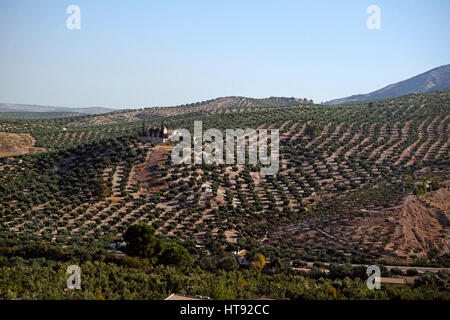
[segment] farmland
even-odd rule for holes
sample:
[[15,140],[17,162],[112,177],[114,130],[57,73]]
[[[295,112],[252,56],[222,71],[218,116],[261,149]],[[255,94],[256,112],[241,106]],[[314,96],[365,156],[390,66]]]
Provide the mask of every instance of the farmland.
[[[230,249],[244,248],[289,261],[302,259],[309,261],[365,262],[375,259],[389,259],[399,262],[412,261],[435,247],[442,253],[448,252],[448,193],[429,201],[433,194],[427,193],[427,198],[413,195],[416,186],[424,181],[435,179],[443,186],[439,192],[445,192],[449,185],[449,152],[450,96],[448,91],[411,95],[369,103],[332,106],[314,105],[306,101],[272,99],[260,100],[225,98],[184,106],[121,111],[102,115],[61,117],[46,119],[26,119],[0,120],[0,132],[32,135],[35,140],[34,148],[45,148],[41,153],[0,158],[0,215],[2,240],[14,244],[36,241],[68,245],[88,246],[94,243],[106,247],[112,242],[120,242],[124,231],[131,223],[144,222],[151,224],[161,237],[178,241],[190,241],[207,246],[213,241]],[[280,128],[280,170],[275,176],[262,176],[257,165],[174,165],[170,157],[171,143],[159,145],[137,139],[143,118],[157,126],[162,120],[170,129],[185,128],[192,130],[194,120],[202,120],[204,129],[249,128]]]

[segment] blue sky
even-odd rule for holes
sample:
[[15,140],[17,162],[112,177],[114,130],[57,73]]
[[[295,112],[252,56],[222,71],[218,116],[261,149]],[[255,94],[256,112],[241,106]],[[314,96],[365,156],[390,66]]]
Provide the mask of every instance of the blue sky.
[[[61,1],[1,0],[0,8],[0,102],[86,107],[93,106],[115,107],[164,106],[181,104],[230,95],[254,97],[289,96],[312,98],[317,102],[359,93],[366,93],[450,62],[450,1],[417,1],[413,0],[379,1],[262,1],[153,1],[81,0]],[[72,3],[81,8],[81,30],[66,29],[67,8]],[[366,8],[373,3],[381,8],[381,30],[368,30]]]

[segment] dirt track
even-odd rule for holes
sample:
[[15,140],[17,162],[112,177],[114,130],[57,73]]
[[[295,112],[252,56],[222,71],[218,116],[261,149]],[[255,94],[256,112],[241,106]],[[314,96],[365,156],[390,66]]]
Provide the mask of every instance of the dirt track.
[[170,156],[170,152],[174,146],[170,143],[166,143],[157,145],[150,150],[144,163],[140,164],[135,167],[134,174],[131,179],[134,179],[142,185],[143,189],[147,189],[149,191],[156,192],[164,186],[158,184],[159,179],[158,179],[160,170],[164,167],[165,161]]

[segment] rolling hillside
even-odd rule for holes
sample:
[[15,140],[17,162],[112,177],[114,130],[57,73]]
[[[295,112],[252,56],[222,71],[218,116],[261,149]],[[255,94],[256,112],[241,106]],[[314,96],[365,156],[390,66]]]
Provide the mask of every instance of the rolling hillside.
[[[439,196],[427,193],[427,199],[414,197],[417,186],[433,179],[448,186],[450,112],[449,91],[426,94],[408,95],[393,99],[345,106],[295,105],[287,106],[271,101],[264,107],[241,105],[210,109],[212,101],[191,106],[124,111],[105,115],[33,120],[0,120],[0,132],[28,133],[36,140],[35,147],[45,148],[45,152],[17,157],[13,159],[0,158],[0,209],[2,236],[20,243],[36,240],[60,244],[72,243],[82,246],[121,240],[124,231],[131,223],[146,222],[153,225],[158,235],[173,240],[193,241],[201,246],[216,241],[231,248],[239,246],[290,261],[298,259],[361,263],[382,257],[401,261],[423,255],[433,248],[448,252],[448,210],[448,198],[445,193]],[[149,123],[159,125],[161,119],[171,129],[192,127],[194,120],[202,120],[205,128],[280,128],[281,168],[276,176],[263,176],[253,165],[174,165],[170,159],[171,144],[159,145],[138,140],[137,133],[142,124],[141,116],[147,117]],[[100,198],[95,194],[98,183],[106,185],[111,192]],[[160,112],[158,117],[148,117],[155,111]]]

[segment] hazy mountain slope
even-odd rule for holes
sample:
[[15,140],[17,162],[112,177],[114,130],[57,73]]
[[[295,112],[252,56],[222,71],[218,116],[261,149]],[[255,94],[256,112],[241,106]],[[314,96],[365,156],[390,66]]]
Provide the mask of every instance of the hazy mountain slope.
[[73,113],[96,114],[101,114],[110,112],[116,110],[114,109],[99,107],[74,108],[67,107],[53,106],[30,105],[26,104],[1,103],[0,103],[0,112],[68,112]]
[[102,114],[114,111],[116,111],[115,109],[100,107],[87,107],[85,108],[70,108],[70,111],[73,112],[77,113],[94,114]]
[[403,95],[414,93],[420,93],[450,88],[450,64],[438,67],[408,79],[394,84],[389,85],[383,88],[367,94],[360,94],[338,99],[335,99],[324,103],[330,105],[340,104],[358,101],[366,101],[380,99],[397,97]]

